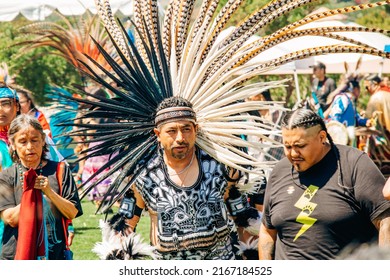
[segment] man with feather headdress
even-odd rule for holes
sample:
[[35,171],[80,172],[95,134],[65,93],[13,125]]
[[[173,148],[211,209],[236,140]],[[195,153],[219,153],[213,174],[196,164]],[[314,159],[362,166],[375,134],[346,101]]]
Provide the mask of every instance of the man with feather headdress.
[[[246,222],[250,216],[255,222],[258,217],[257,209],[250,209],[246,197],[242,196],[234,184],[240,178],[238,172],[229,174],[224,165],[220,163],[195,145],[197,130],[196,115],[190,102],[180,97],[172,97],[164,100],[157,109],[154,131],[159,143],[159,150],[145,165],[131,189],[127,199],[133,198],[134,205],[120,209],[120,213],[125,214],[130,231],[134,231],[143,209],[147,207],[151,221],[151,242],[157,249],[163,259],[235,259],[231,235],[231,224],[228,216],[233,216],[241,230],[241,223]],[[239,231],[239,236],[244,240],[244,231]]]

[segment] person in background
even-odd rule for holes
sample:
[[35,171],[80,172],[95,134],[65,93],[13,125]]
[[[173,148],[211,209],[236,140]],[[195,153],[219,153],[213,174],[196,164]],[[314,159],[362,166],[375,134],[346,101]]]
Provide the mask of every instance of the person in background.
[[367,118],[372,118],[376,115],[378,115],[378,121],[380,125],[384,128],[388,137],[390,136],[390,90],[387,86],[383,85],[381,78],[375,74],[365,77],[364,85],[370,96],[365,113]]
[[385,200],[382,194],[385,178],[373,161],[363,152],[350,146],[334,144],[327,130],[323,119],[313,111],[308,109],[299,109],[288,112],[282,121],[282,134],[286,158],[282,159],[274,168],[268,181],[265,194],[264,211],[259,236],[259,259],[277,259],[308,260],[335,259],[344,248],[352,243],[363,243],[375,240],[382,247],[390,247],[390,201]]
[[[283,107],[278,110],[278,107],[273,106],[273,109],[263,109],[252,113],[264,118],[264,120],[269,122],[275,124],[275,130],[279,129],[280,122],[284,113]],[[280,160],[284,157],[283,146],[275,148],[271,148],[267,150],[267,154],[262,154],[261,159],[268,161]],[[254,101],[265,101],[272,102],[274,101],[271,96],[270,90],[265,90],[257,95],[250,97],[249,100]],[[281,135],[273,134],[268,136],[274,140],[281,143]]]
[[39,110],[38,109],[35,105],[32,98],[32,94],[26,90],[24,89],[19,89],[17,93],[19,97],[19,101],[21,109],[21,113],[25,114],[29,114],[34,117],[38,119],[38,120],[41,124],[45,133],[52,139],[52,135],[50,126],[43,112]]
[[382,82],[383,86],[385,86],[389,88],[390,88],[390,78],[387,76],[386,76],[382,78]]
[[[6,85],[3,79],[0,82],[0,145],[0,171],[4,170],[12,165],[12,160],[8,150],[9,146],[8,132],[9,126],[12,120],[19,114],[20,110],[19,100],[16,91]],[[0,254],[2,250],[2,240],[4,228],[4,223],[0,218]]]
[[[93,187],[92,191],[88,192],[88,199],[94,203],[97,208],[105,209],[105,205],[101,205],[105,197],[107,200],[106,193],[110,186],[115,179],[119,174],[119,172],[116,172],[109,177],[101,181],[100,183]],[[95,155],[97,156],[92,156],[83,161],[83,165],[82,178],[81,178],[83,183],[87,182],[91,177],[94,174],[107,163],[111,156],[112,155]],[[107,120],[103,118],[91,118],[89,124],[104,124]],[[85,185],[84,188],[88,188],[90,184],[95,182],[100,179],[98,175],[90,180],[90,182]],[[101,142],[91,142],[88,146],[88,148],[92,149],[97,146],[101,145]],[[111,209],[106,210],[110,213],[114,211]],[[89,140],[94,136],[89,136],[88,138]],[[108,166],[106,169],[107,170],[111,169]],[[115,193],[111,195],[117,195]]]
[[[76,186],[69,168],[66,164],[53,161],[46,159],[47,144],[45,140],[45,134],[41,125],[36,118],[22,113],[12,121],[8,132],[10,143],[10,153],[15,164],[0,173],[0,215],[5,224],[3,243],[3,249],[0,256],[1,259],[28,259],[33,260],[40,259],[61,260],[65,259],[65,253],[67,246],[67,222],[83,214]],[[42,228],[46,232],[41,232]]]
[[327,99],[330,93],[336,89],[336,84],[334,80],[326,75],[326,67],[324,63],[318,61],[318,62],[309,67],[313,69],[313,74],[314,78],[312,82],[312,99],[313,97],[312,103],[316,106],[318,101],[319,108],[324,112],[328,109],[329,105],[327,103]]
[[384,85],[380,77],[375,74],[366,77],[364,81],[364,85],[370,96],[365,112],[365,117],[370,118],[372,121],[373,126],[378,133],[373,134],[368,137],[365,144],[367,152],[380,167],[383,174],[390,174],[390,166],[387,164],[390,160],[390,150],[389,146],[390,140],[390,88]]
[[346,127],[348,134],[348,145],[355,147],[358,145],[356,145],[355,128],[358,126],[370,126],[371,124],[370,119],[364,118],[357,112],[356,108],[356,104],[358,99],[360,95],[360,91],[359,78],[356,76],[349,76],[345,80],[341,82],[340,86],[336,90],[336,94],[332,93],[332,101],[328,102],[332,105],[325,111],[324,115],[326,122],[332,121],[336,121],[342,124]]

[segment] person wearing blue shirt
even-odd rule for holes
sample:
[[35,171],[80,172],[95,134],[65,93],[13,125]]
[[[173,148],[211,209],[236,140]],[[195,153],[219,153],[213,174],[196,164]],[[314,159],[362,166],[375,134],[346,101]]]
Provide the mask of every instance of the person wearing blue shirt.
[[[5,169],[12,165],[12,161],[8,149],[9,142],[8,141],[8,130],[9,126],[12,121],[20,111],[19,99],[15,91],[7,86],[4,80],[0,80],[0,114],[3,116],[0,119],[0,171]],[[0,218],[0,252],[1,252],[3,232],[4,230],[4,223]]]
[[360,94],[360,88],[358,80],[352,80],[348,81],[346,87],[334,96],[333,100],[329,108],[325,113],[326,121],[336,121],[346,126],[348,133],[349,145],[356,147],[355,130],[355,126],[370,126],[371,123],[369,119],[361,117],[356,109],[356,105],[355,104]]

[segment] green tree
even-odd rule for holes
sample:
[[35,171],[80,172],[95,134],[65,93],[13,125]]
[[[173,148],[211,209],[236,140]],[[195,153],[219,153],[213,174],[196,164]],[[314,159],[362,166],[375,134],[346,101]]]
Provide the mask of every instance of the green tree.
[[0,22],[0,28],[3,32],[0,33],[0,61],[7,63],[11,75],[15,77],[15,83],[29,90],[33,93],[34,100],[37,105],[44,106],[48,101],[45,95],[44,89],[46,85],[54,84],[63,87],[69,86],[74,83],[81,83],[79,75],[74,67],[68,63],[62,58],[56,55],[51,54],[52,50],[45,48],[40,48],[28,53],[21,53],[20,47],[11,47],[19,40],[16,36],[18,27],[30,23],[22,16],[11,22]]

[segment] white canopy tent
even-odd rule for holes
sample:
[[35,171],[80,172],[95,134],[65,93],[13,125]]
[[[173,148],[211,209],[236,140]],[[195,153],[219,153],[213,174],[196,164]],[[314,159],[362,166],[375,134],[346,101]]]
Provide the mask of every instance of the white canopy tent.
[[[0,0],[0,21],[12,21],[20,14],[32,21],[44,20],[57,9],[62,14],[66,16],[75,15],[83,15],[87,10],[94,14],[97,12],[94,0],[11,0]],[[118,12],[118,11],[127,16],[132,15],[133,9],[132,0],[110,0],[111,7],[114,13]]]

